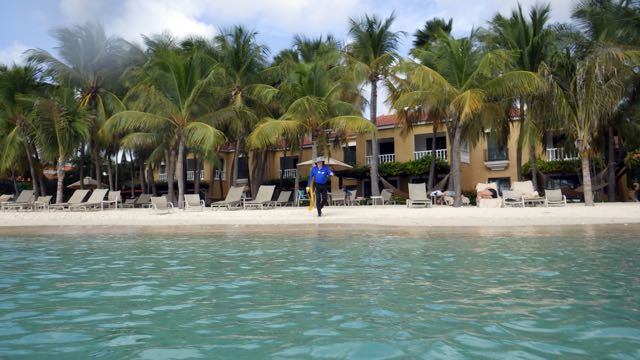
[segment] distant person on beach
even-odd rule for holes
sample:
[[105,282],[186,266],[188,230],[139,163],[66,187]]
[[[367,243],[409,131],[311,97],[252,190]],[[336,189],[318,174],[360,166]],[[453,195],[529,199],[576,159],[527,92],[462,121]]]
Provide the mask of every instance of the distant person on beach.
[[485,187],[484,189],[477,192],[477,196],[478,198],[487,199],[494,199],[498,197],[498,195],[496,190],[490,187]]
[[320,157],[316,159],[316,163],[310,173],[307,185],[307,192],[309,192],[312,179],[314,180],[315,200],[318,216],[322,217],[322,208],[328,204],[328,189],[327,189],[329,177],[335,175],[328,166],[324,164],[324,159]]

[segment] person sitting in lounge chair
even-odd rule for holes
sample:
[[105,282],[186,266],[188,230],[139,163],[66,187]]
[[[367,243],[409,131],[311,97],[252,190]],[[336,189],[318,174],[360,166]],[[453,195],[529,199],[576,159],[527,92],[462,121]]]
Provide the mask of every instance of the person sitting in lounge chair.
[[477,192],[477,198],[488,199],[494,199],[498,197],[498,194],[496,190],[488,186],[483,189]]

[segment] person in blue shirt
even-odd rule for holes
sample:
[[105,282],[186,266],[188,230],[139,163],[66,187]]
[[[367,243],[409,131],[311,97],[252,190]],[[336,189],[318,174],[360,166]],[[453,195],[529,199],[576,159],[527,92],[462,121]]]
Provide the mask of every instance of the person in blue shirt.
[[312,169],[308,179],[307,188],[308,192],[313,177],[314,181],[315,195],[315,200],[318,216],[322,216],[322,208],[326,205],[328,205],[328,191],[327,187],[328,185],[329,177],[335,175],[328,166],[324,164],[324,158],[317,158],[315,166]]

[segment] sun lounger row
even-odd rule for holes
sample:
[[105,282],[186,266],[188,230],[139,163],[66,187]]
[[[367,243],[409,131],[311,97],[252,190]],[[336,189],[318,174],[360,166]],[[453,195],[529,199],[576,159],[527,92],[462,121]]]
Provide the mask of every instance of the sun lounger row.
[[[540,196],[538,192],[534,190],[533,183],[530,181],[514,182],[510,190],[502,190],[502,196],[490,199],[484,199],[478,198],[477,203],[479,207],[520,207],[542,205],[547,206],[567,206],[566,196],[562,194],[561,190],[545,190],[545,196]],[[496,183],[484,184],[481,183],[476,186],[476,191],[481,191],[485,189],[492,188],[497,194],[498,188]]]
[[10,201],[10,197],[3,195],[0,199],[0,208],[2,211],[11,210],[85,210],[101,208],[113,206],[117,207],[120,202],[120,191],[110,191],[107,189],[98,189],[94,190],[86,201],[84,201],[90,191],[81,189],[75,191],[72,195],[66,202],[51,204],[52,196],[40,196],[36,198],[35,194],[33,190],[26,190],[22,191],[15,201]]

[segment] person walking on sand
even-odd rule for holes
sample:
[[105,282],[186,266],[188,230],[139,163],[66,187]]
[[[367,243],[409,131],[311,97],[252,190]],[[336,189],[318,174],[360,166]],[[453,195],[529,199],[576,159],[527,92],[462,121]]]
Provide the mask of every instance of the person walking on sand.
[[327,189],[329,177],[334,175],[330,168],[324,164],[324,160],[322,157],[318,157],[315,162],[315,166],[313,166],[307,184],[307,192],[309,192],[312,178],[314,182],[315,194],[315,200],[318,217],[322,217],[322,208],[328,204],[328,191]]

